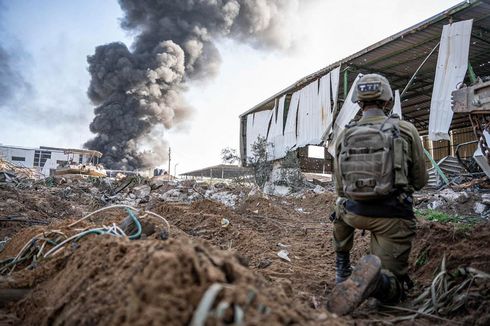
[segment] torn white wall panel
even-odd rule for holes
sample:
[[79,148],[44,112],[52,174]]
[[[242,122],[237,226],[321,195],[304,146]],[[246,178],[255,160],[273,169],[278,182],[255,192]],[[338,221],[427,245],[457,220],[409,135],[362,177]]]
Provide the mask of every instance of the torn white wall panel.
[[359,79],[361,78],[362,74],[358,74],[351,87],[348,94],[346,99],[335,120],[333,130],[333,135],[331,140],[328,145],[328,150],[331,155],[335,157],[335,142],[339,134],[345,129],[345,125],[349,123],[356,115],[360,109],[360,106],[356,103],[352,103],[352,94],[356,86]]
[[321,108],[318,93],[318,81],[317,79],[300,90],[300,96],[298,114],[297,141],[296,148],[303,147],[309,144],[318,144],[321,142],[323,121],[322,123]]
[[337,104],[339,86],[340,74],[340,66],[331,71],[330,74],[331,80],[331,84],[333,104],[332,111],[336,110]]
[[403,120],[401,104],[400,94],[399,90],[395,90],[394,98],[394,103],[392,111],[393,114],[398,114],[401,120],[402,118]]
[[330,73],[321,78],[318,92],[319,102],[321,112],[322,126],[322,133],[326,134],[330,131],[327,129],[331,128],[332,121],[331,90],[331,78]]
[[247,141],[246,148],[246,152],[247,158],[252,156],[252,145],[257,141],[259,137],[267,138],[267,134],[272,114],[274,110],[267,110],[249,114],[247,117],[247,135],[246,139]]
[[473,20],[467,20],[447,25],[444,25],[441,37],[436,71],[430,109],[429,126],[429,137],[432,141],[443,140],[449,140],[450,138],[448,133],[453,116],[453,112],[451,108],[451,94],[464,79],[467,70],[468,64],[469,45],[471,36],[472,24]]
[[284,145],[287,150],[291,150],[296,146],[297,140],[296,130],[297,124],[298,104],[299,106],[300,91],[298,91],[293,93],[290,102],[287,116],[286,123],[284,130]]
[[268,144],[268,160],[274,160],[285,157],[287,152],[284,141],[284,112],[285,96],[283,96],[279,99],[278,104],[273,112],[270,126],[267,140]]

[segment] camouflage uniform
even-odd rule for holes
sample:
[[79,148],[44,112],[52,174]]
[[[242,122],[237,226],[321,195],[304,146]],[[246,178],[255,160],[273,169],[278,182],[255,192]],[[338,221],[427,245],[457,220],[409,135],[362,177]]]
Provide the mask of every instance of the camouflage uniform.
[[[428,180],[422,144],[416,128],[410,123],[402,120],[399,124],[401,135],[408,145],[408,152],[406,156],[408,161],[408,186],[401,191],[402,195],[397,198],[400,202],[393,202],[390,208],[387,202],[380,202],[369,207],[371,211],[363,209],[363,203],[355,202],[344,197],[342,179],[338,171],[340,147],[343,137],[343,132],[338,138],[336,144],[335,170],[336,190],[340,198],[337,202],[333,233],[333,240],[336,252],[349,252],[352,248],[355,229],[367,230],[371,232],[370,252],[381,259],[382,267],[387,275],[395,275],[397,284],[406,279],[408,268],[408,259],[411,248],[412,241],[415,235],[416,226],[412,208],[411,195],[414,190],[418,190],[425,186]],[[358,121],[357,125],[383,122],[386,118],[381,109],[371,109],[364,112],[362,118]]]

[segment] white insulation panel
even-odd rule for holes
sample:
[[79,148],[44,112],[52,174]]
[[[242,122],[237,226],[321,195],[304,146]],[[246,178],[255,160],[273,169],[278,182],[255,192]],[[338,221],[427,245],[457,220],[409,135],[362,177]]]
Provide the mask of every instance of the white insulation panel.
[[473,20],[466,20],[447,25],[444,25],[441,37],[436,71],[430,109],[429,126],[429,139],[433,141],[442,140],[449,140],[450,138],[448,133],[453,116],[453,112],[451,108],[451,94],[464,79],[467,70],[468,64],[469,45],[471,36],[472,24]]

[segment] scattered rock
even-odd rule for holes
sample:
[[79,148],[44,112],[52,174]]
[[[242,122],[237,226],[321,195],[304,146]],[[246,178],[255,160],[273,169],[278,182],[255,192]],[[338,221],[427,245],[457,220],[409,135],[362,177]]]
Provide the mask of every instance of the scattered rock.
[[150,195],[151,191],[151,187],[147,185],[143,185],[135,187],[132,190],[132,192],[136,197],[141,199],[144,198],[145,198]]
[[490,194],[482,194],[481,199],[483,204],[488,205],[490,205]]
[[485,211],[487,209],[487,205],[484,204],[480,202],[476,202],[473,208],[476,214],[482,215]]
[[206,197],[208,197],[212,200],[214,200],[220,202],[225,205],[229,207],[231,207],[235,206],[237,197],[235,195],[228,192],[219,192],[212,194],[209,189],[206,193]]
[[427,208],[430,209],[435,210],[446,205],[446,202],[440,199],[437,199],[432,201],[427,204]]
[[314,192],[317,194],[321,194],[326,192],[326,189],[323,187],[319,185],[318,185],[313,189],[313,193]]

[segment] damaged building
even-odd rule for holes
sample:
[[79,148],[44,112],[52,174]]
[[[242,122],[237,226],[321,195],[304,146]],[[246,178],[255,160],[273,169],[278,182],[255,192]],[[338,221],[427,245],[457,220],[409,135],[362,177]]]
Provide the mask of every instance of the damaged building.
[[[445,173],[482,175],[488,165],[477,143],[487,122],[485,112],[481,113],[490,94],[490,83],[486,82],[490,73],[490,2],[477,0],[468,0],[461,3],[305,77],[267,99],[240,115],[240,156],[245,167],[253,145],[262,136],[268,143],[268,160],[275,161],[284,158],[288,151],[296,151],[303,172],[326,173],[332,172],[333,141],[348,122],[359,114],[360,106],[350,101],[353,86],[363,73],[380,73],[388,78],[394,91],[394,102],[393,111],[416,126],[422,138],[427,156],[427,166],[435,166],[430,170],[432,185],[447,181]],[[319,159],[308,156],[308,147],[313,146],[324,146],[324,157]],[[459,109],[452,104],[452,92],[461,88]],[[480,97],[479,106],[470,110],[471,96]],[[479,162],[480,168],[475,164],[475,160]]]

